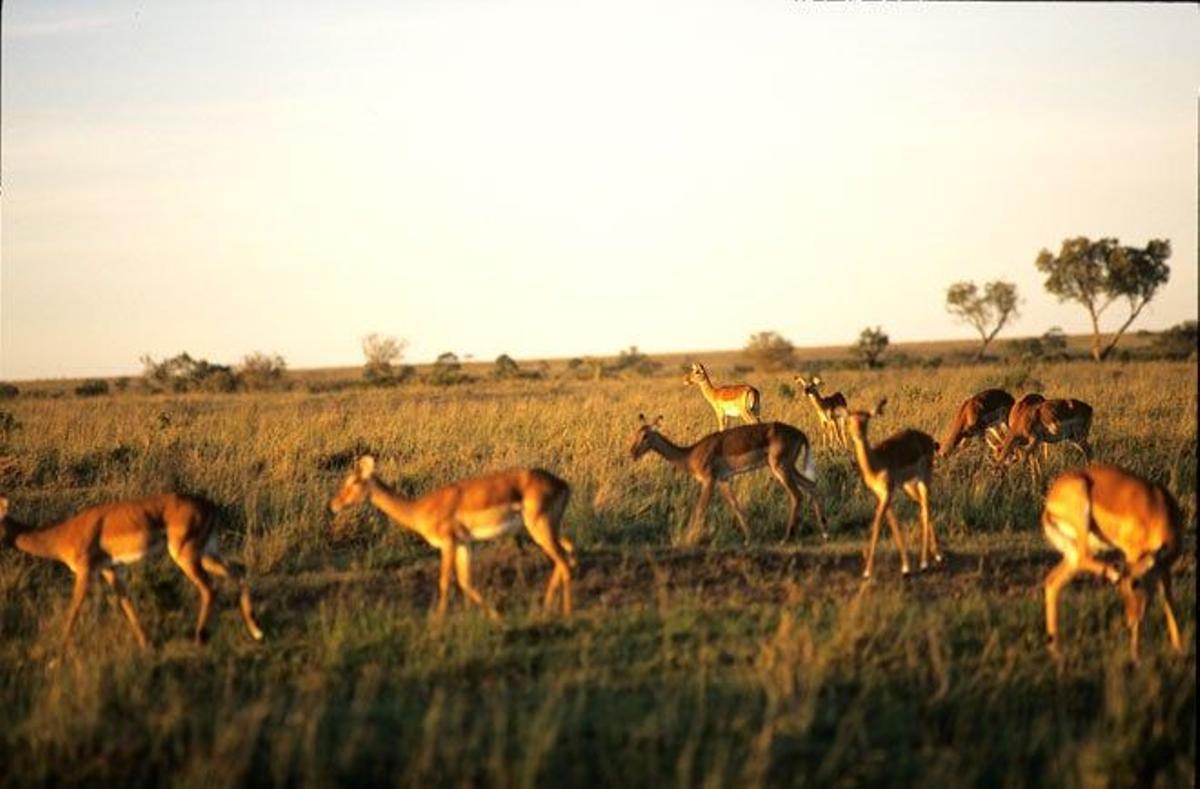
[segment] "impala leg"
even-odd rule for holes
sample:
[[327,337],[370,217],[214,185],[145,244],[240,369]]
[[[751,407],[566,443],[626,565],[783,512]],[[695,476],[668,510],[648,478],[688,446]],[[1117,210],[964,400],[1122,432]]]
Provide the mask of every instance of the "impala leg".
[[1058,598],[1061,590],[1073,577],[1077,571],[1073,563],[1065,557],[1047,576],[1044,582],[1047,642],[1053,652],[1057,653],[1058,635]]
[[244,567],[236,562],[228,561],[217,555],[209,553],[201,555],[201,565],[210,574],[218,577],[230,579],[239,586],[239,609],[245,626],[250,636],[257,641],[263,640],[264,634],[254,615],[249,585],[247,581]]
[[748,524],[740,507],[737,502],[732,489],[732,483],[728,480],[724,480],[719,483],[719,488],[723,497],[733,512],[738,524],[744,535],[744,540],[747,545],[750,543],[750,533]]
[[497,621],[501,618],[497,610],[487,603],[472,583],[471,576],[471,547],[465,544],[456,546],[455,553],[455,573],[458,585],[466,598],[483,609],[491,620]]
[[702,483],[700,494],[692,513],[684,540],[684,545],[694,545],[698,540],[705,523],[705,515],[711,499],[713,484],[712,479]]
[[863,575],[863,579],[868,579],[872,576],[874,558],[879,532],[883,516],[889,505],[889,499],[886,495],[879,499],[874,517],[872,522],[867,554],[866,561],[866,566]]
[[202,565],[200,554],[194,543],[188,543],[172,552],[172,557],[185,575],[197,589],[200,597],[200,602],[198,615],[194,633],[194,638],[197,643],[203,643],[206,637],[206,629],[210,614],[214,595],[210,577]]
[[[923,532],[923,554],[924,552],[924,542],[927,540],[931,549],[933,561],[938,564],[943,563],[943,557],[940,551],[935,531],[930,520],[928,500],[929,496],[928,483],[924,481],[919,481],[916,486]],[[925,569],[924,558],[921,568]]]
[[542,522],[536,527],[538,531],[532,532],[533,538],[551,560],[554,567],[543,598],[543,607],[549,610],[553,603],[556,590],[562,592],[562,610],[564,615],[572,614],[573,606],[571,588],[571,572],[566,558],[558,547],[558,542],[553,539],[553,530],[547,516],[543,515],[538,519]]
[[71,634],[87,592],[90,580],[91,569],[88,565],[76,569],[73,591],[67,614],[62,640],[64,649],[69,645]]
[[1118,589],[1124,601],[1126,619],[1131,635],[1131,659],[1136,662],[1139,656],[1140,634],[1140,625],[1147,604],[1146,593],[1143,589],[1134,585],[1134,579],[1127,575],[1118,583]]
[[1174,607],[1171,590],[1170,571],[1166,569],[1157,575],[1157,583],[1161,596],[1161,601],[1167,625],[1171,645],[1175,651],[1181,653],[1182,649],[1178,625],[1174,611]]
[[[789,472],[788,476],[792,479],[798,492],[802,493],[809,501],[812,507],[815,519],[822,539],[828,540],[827,524],[817,494],[817,487],[815,482],[809,480],[798,472]],[[798,511],[793,517],[793,523],[798,523]],[[798,510],[798,503],[794,503],[794,507]]]
[[453,575],[456,546],[453,539],[449,539],[442,547],[441,552],[438,583],[438,599],[435,616],[440,620],[444,618],[447,608],[451,577]]
[[899,526],[896,516],[890,507],[885,512],[893,539],[901,558],[901,565],[902,575],[907,576],[910,572],[910,567],[908,562],[905,544],[902,531]]
[[121,608],[134,633],[135,638],[140,648],[147,649],[148,643],[144,632],[128,594],[122,579],[115,568],[109,567],[101,570],[101,575],[113,590]]

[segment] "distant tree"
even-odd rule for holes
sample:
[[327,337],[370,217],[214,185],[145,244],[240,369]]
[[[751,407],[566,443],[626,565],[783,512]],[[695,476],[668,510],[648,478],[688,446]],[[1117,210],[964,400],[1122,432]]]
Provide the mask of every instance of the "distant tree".
[[988,346],[1009,320],[1018,316],[1017,306],[1019,300],[1015,284],[1002,281],[988,282],[981,293],[974,282],[963,281],[952,284],[946,291],[946,309],[961,321],[973,326],[979,332],[982,343],[975,360],[982,360]]
[[457,355],[452,352],[444,352],[437,357],[430,374],[430,382],[436,385],[446,386],[461,383],[467,380],[467,376],[462,371],[462,366]]
[[277,388],[283,383],[286,371],[286,363],[283,357],[278,354],[269,355],[259,352],[254,352],[244,357],[237,371],[237,375],[239,382],[244,388],[253,390]]
[[[1144,249],[1122,246],[1116,238],[1104,238],[1094,241],[1084,237],[1063,240],[1058,256],[1043,248],[1034,262],[1039,271],[1047,275],[1044,288],[1061,301],[1075,301],[1085,307],[1091,320],[1093,333],[1091,353],[1096,362],[1108,357],[1124,332],[1152,299],[1160,286],[1169,280],[1170,270],[1166,263],[1171,253],[1170,240],[1152,239]],[[1117,329],[1108,345],[1102,348],[1099,318],[1114,301],[1122,298],[1128,301],[1130,312],[1124,323]]]
[[1154,349],[1166,356],[1173,358],[1187,358],[1196,353],[1200,336],[1197,320],[1188,320],[1157,334],[1152,344]]
[[148,355],[141,356],[144,380],[153,391],[171,391],[180,392],[200,390],[218,392],[230,392],[236,388],[237,381],[232,369],[228,366],[211,363],[203,359],[194,359],[185,351],[176,356],[159,362]]
[[864,328],[860,334],[857,343],[851,349],[854,354],[863,360],[868,368],[876,368],[881,366],[880,358],[888,347],[890,341],[888,335],[882,331],[881,327]]
[[403,356],[408,341],[392,336],[384,336],[377,333],[371,333],[361,339],[361,345],[365,360],[363,375],[368,382],[378,384],[395,383],[398,377],[398,372],[394,366]]
[[756,366],[766,371],[774,371],[790,368],[793,363],[794,345],[775,331],[763,331],[751,335],[743,351],[754,361]]
[[521,371],[518,363],[506,354],[502,354],[495,360],[493,372],[493,376],[498,379],[504,379],[520,377]]
[[1051,326],[1041,337],[1041,343],[1047,356],[1051,356],[1066,357],[1068,344],[1066,335],[1062,328],[1058,326]]

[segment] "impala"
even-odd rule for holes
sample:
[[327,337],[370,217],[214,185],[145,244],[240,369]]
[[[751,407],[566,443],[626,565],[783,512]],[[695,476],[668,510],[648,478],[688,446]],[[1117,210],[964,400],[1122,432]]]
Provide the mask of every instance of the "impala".
[[[1182,516],[1177,502],[1166,489],[1112,465],[1094,464],[1082,469],[1067,471],[1057,477],[1048,490],[1041,523],[1047,539],[1064,558],[1045,578],[1046,629],[1050,646],[1056,650],[1058,633],[1057,604],[1060,590],[1080,571],[1096,574],[1115,584],[1125,603],[1125,615],[1131,634],[1132,658],[1138,659],[1139,629],[1149,597],[1159,590],[1171,645],[1179,653],[1182,649],[1171,593],[1170,572],[1181,550]],[[1101,551],[1119,551],[1125,563],[1122,570],[1095,557]]]
[[822,432],[823,440],[826,446],[831,446],[835,440],[844,449],[847,445],[845,430],[845,421],[848,410],[847,402],[842,392],[836,392],[826,397],[820,396],[819,387],[824,384],[819,376],[814,376],[811,381],[801,376],[796,376],[794,380],[800,385],[816,411]]
[[948,456],[967,439],[983,436],[990,449],[994,452],[1003,440],[1010,412],[1015,400],[1009,393],[995,388],[981,391],[963,402],[948,429],[938,451],[939,457]]
[[333,515],[367,500],[394,523],[413,531],[441,553],[436,616],[444,617],[452,576],[467,599],[479,606],[494,620],[500,617],[471,583],[472,544],[517,532],[522,527],[555,565],[542,602],[547,609],[561,589],[563,614],[572,613],[570,559],[575,551],[570,541],[559,533],[561,522],[570,494],[570,485],[550,472],[535,468],[519,468],[454,482],[412,500],[404,498],[375,476],[375,459],[369,455],[361,456],[328,505]]
[[873,569],[873,560],[882,519],[886,515],[893,538],[900,555],[902,575],[908,575],[910,571],[903,537],[891,508],[896,490],[901,489],[919,504],[922,536],[920,569],[927,569],[930,549],[935,562],[940,564],[943,560],[929,516],[928,501],[934,458],[939,446],[933,438],[922,432],[910,429],[902,430],[874,446],[870,445],[867,435],[869,419],[882,413],[887,400],[883,398],[872,411],[853,411],[848,414],[849,433],[863,481],[876,497],[878,502],[872,523],[863,579],[870,579]]
[[1088,439],[1093,413],[1091,406],[1082,401],[1074,399],[1062,399],[1046,400],[1041,395],[1031,394],[1023,397],[1013,407],[1008,420],[1008,433],[995,454],[997,462],[1003,464],[1010,453],[1018,449],[1024,452],[1029,462],[1031,473],[1035,481],[1041,477],[1041,465],[1036,453],[1039,443],[1045,455],[1050,443],[1067,442],[1072,443],[1083,453],[1085,460],[1090,461],[1092,454]]
[[[701,492],[690,519],[685,541],[690,543],[700,535],[714,485],[718,487],[732,510],[748,544],[750,539],[749,526],[732,490],[731,480],[734,476],[767,466],[789,495],[791,507],[783,543],[789,539],[799,519],[799,507],[802,494],[810,499],[822,537],[827,538],[824,516],[816,496],[815,473],[811,448],[807,439],[801,431],[787,424],[776,422],[745,425],[710,434],[689,447],[676,445],[660,433],[661,415],[652,424],[639,414],[640,425],[634,436],[629,453],[635,461],[650,451],[654,451],[674,466],[692,475],[701,485]],[[803,473],[796,468],[796,461],[803,457]]]
[[240,587],[240,610],[249,635],[259,641],[264,636],[253,614],[250,592],[241,565],[222,559],[216,551],[216,506],[200,497],[168,493],[91,507],[56,525],[37,529],[8,518],[9,501],[0,495],[0,541],[33,556],[57,560],[66,565],[76,577],[63,635],[64,648],[69,642],[71,633],[93,576],[99,574],[112,588],[141,648],[149,645],[121,576],[121,566],[134,563],[163,547],[200,593],[200,606],[194,633],[196,641],[203,641],[214,594],[209,574],[233,579]]
[[761,397],[759,391],[754,387],[744,384],[714,387],[704,365],[694,362],[690,371],[683,381],[688,385],[697,385],[705,399],[714,410],[719,430],[725,430],[727,416],[736,416],[747,422],[760,423],[760,413]]

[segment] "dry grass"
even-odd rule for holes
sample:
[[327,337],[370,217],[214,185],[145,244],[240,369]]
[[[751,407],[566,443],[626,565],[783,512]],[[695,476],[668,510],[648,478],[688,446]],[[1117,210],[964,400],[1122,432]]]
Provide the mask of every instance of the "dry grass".
[[[876,584],[860,587],[862,533],[873,503],[843,452],[818,453],[819,489],[835,538],[818,545],[806,510],[798,542],[780,548],[787,499],[765,474],[737,484],[758,540],[746,549],[721,501],[710,509],[710,541],[698,551],[671,548],[697,492],[695,484],[652,455],[634,465],[626,452],[639,412],[664,415],[667,435],[690,441],[711,429],[711,410],[674,375],[635,380],[483,382],[453,389],[419,386],[322,394],[124,395],[89,399],[18,399],[5,405],[23,425],[0,450],[0,484],[21,519],[46,523],[98,501],[178,487],[224,502],[227,550],[250,566],[268,640],[262,647],[245,640],[226,590],[210,644],[201,650],[184,641],[196,609],[193,591],[166,561],[133,570],[130,585],[157,651],[140,656],[112,600],[94,590],[68,654],[56,648],[69,590],[66,571],[8,551],[0,555],[0,698],[7,715],[0,739],[1,783],[328,784],[364,780],[411,785],[602,783],[705,785],[922,783],[943,784],[1187,785],[1195,782],[1195,662],[1196,364],[1148,362],[828,372],[827,383],[863,406],[886,396],[892,409],[871,426],[876,439],[904,426],[940,434],[961,398],[988,385],[1082,398],[1097,407],[1093,438],[1098,455],[1170,486],[1187,514],[1189,551],[1177,583],[1186,647],[1182,659],[1168,652],[1158,611],[1151,612],[1142,663],[1130,667],[1115,594],[1082,580],[1064,596],[1065,659],[1054,666],[1042,646],[1040,581],[1053,560],[1036,529],[1039,495],[1022,472],[999,478],[976,446],[938,466],[933,517],[951,558],[944,571],[902,584],[894,551],[881,542]],[[550,565],[532,545],[506,541],[479,550],[477,585],[506,612],[500,627],[457,603],[440,629],[428,620],[437,562],[429,549],[364,508],[333,529],[323,507],[350,461],[365,450],[377,454],[381,476],[416,494],[449,479],[511,465],[544,465],[573,483],[566,525],[580,549],[576,616],[563,622],[535,608]],[[751,376],[764,393],[764,415],[818,434],[811,407],[782,393],[789,376]],[[1069,449],[1053,448],[1047,474],[1077,462]],[[903,504],[899,516],[910,526],[915,512]]]

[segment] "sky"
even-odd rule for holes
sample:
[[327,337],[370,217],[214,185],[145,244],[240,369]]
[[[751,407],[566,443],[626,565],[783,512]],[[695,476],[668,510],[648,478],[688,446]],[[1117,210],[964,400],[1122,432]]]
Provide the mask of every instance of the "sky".
[[[1197,316],[1197,167],[1200,72],[1200,14],[1193,5],[824,3],[787,0],[396,2],[4,2],[0,47],[0,380],[137,374],[140,356],[190,355],[232,365],[252,351],[282,354],[292,369],[361,364],[360,338],[374,332],[408,339],[407,361],[421,364],[446,351],[481,359],[613,354],[633,344],[648,353],[740,348],[755,331],[776,330],[798,346],[851,344],[863,327],[881,325],[894,342],[977,336],[944,310],[945,289],[956,280],[1016,282],[1023,298],[1020,318],[1000,337],[1089,330],[1085,310],[1047,295],[1033,263],[1039,251],[1078,235],[1116,237],[1129,246],[1170,238],[1172,278],[1132,328],[1160,329]],[[1117,302],[1101,324],[1115,329],[1128,310]]]

